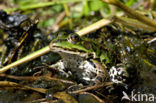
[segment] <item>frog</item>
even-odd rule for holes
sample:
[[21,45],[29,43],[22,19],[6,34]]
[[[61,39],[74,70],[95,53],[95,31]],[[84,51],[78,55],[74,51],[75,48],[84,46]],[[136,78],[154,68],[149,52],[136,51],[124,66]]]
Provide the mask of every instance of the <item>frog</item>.
[[101,45],[90,39],[81,37],[77,34],[76,33],[72,33],[68,34],[62,33],[63,34],[59,35],[58,36],[56,39],[52,40],[49,46],[52,52],[57,53],[63,58],[56,63],[50,66],[50,68],[56,69],[67,77],[71,77],[79,83],[81,83],[85,85],[95,85],[100,84],[104,82],[111,81],[118,83],[119,83],[117,79],[116,81],[115,78],[112,78],[112,81],[110,77],[114,77],[113,74],[111,76],[109,73],[113,73],[111,68],[111,72],[109,70],[107,66],[107,64],[109,64],[111,60],[110,59],[106,52],[107,51],[103,45]]

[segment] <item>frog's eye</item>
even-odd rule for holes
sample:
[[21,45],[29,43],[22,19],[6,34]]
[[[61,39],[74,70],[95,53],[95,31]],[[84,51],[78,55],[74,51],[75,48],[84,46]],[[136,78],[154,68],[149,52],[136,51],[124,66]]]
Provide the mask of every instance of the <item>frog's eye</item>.
[[71,34],[69,37],[68,41],[73,42],[71,43],[75,43],[79,41],[80,41],[80,39],[79,35],[75,34]]
[[75,34],[71,36],[71,38],[73,41],[77,41],[81,39],[80,38],[77,34]]

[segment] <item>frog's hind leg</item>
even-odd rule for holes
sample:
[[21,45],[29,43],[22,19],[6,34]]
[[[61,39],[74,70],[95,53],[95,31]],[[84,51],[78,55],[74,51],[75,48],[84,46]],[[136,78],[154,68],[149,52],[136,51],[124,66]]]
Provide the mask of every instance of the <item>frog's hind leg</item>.
[[104,66],[102,66],[102,64],[98,62],[93,60],[92,62],[94,63],[94,67],[96,68],[96,76],[91,80],[91,82],[92,80],[91,85],[95,85],[105,83],[103,82],[109,81],[109,76],[108,72]]
[[102,83],[108,81],[109,81],[109,74],[107,70],[104,66],[101,66],[103,65],[99,63],[95,63],[96,67],[97,69],[98,67],[97,71],[97,75],[95,79],[101,82]]

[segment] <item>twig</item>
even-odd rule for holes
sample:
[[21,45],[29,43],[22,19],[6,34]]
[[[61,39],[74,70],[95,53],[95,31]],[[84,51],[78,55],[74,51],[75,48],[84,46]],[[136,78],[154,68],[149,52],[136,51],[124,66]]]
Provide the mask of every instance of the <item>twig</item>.
[[68,21],[69,25],[69,29],[72,29],[72,18],[70,17],[70,13],[68,5],[65,3],[64,2],[64,6],[63,4],[65,11],[67,18],[68,16],[69,23]]
[[4,77],[17,80],[37,80],[41,78],[42,76],[35,77],[31,76],[19,76],[9,75],[2,73],[1,72],[0,77]]
[[51,31],[56,32],[59,28],[58,24],[63,20],[66,14],[64,10],[62,13],[61,12],[56,21],[50,29],[49,31],[53,30]]
[[24,85],[20,85],[20,84],[14,82],[4,81],[0,81],[0,86],[3,87],[23,87],[18,89],[24,89],[22,88],[28,89],[39,92],[40,93],[41,93],[45,94],[47,89],[39,88],[35,88]]
[[108,86],[114,84],[111,82],[106,82],[100,85],[91,86],[84,89],[79,90],[71,92],[74,94],[85,92],[91,90],[101,88],[105,86]]
[[109,5],[110,11],[111,11],[111,15],[114,16],[116,15],[116,8],[117,10],[116,6],[112,5]]
[[156,28],[149,26],[135,19],[124,17],[120,17],[114,16],[113,18],[115,19],[114,22],[121,23],[125,25],[130,26],[134,28],[138,28],[146,30],[150,32],[154,32],[156,29]]
[[144,15],[148,15],[150,12],[155,19],[156,17],[156,11],[153,11],[141,10],[142,11],[138,10],[136,11]]
[[118,0],[103,0],[105,3],[112,4],[116,6],[124,11],[128,14],[136,18],[137,20],[142,22],[148,25],[156,28],[156,21],[146,17],[146,16],[143,15],[139,13],[134,10],[133,10],[125,5],[121,2]]
[[32,81],[42,79],[44,79],[48,81],[53,80],[59,81],[65,83],[72,84],[76,84],[74,82],[67,80],[60,79],[52,77],[46,76],[19,76],[9,75],[2,73],[1,72],[0,77],[4,77],[17,80],[27,80]]
[[113,19],[102,19],[97,22],[79,31],[76,33],[79,34],[81,36],[83,36],[98,29],[113,22]]
[[[40,98],[42,99],[33,100],[32,103],[45,103],[46,99],[47,98]],[[48,103],[47,101],[46,103]]]
[[74,82],[67,80],[60,79],[52,77],[45,76],[43,77],[47,80],[56,80],[64,83],[73,84],[71,85],[76,84]]
[[47,53],[51,51],[50,50],[49,46],[47,46],[43,48],[25,57],[10,64],[0,69],[0,73],[2,73],[10,69],[11,68],[15,67],[24,63],[32,60]]

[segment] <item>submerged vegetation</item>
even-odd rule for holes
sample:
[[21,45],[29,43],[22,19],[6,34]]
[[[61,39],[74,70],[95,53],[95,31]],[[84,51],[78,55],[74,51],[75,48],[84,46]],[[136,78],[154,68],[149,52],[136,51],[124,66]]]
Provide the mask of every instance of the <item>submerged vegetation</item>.
[[[131,98],[131,94],[133,90],[136,94],[152,94],[156,96],[156,28],[156,20],[155,22],[156,15],[155,0],[74,0],[2,0],[0,6],[0,102],[5,103],[40,103],[44,102],[49,103],[84,103],[88,102],[93,103],[129,103],[134,101],[121,98],[124,96],[123,91]],[[147,100],[145,99],[141,101],[141,103]],[[151,101],[156,101],[154,97]]]

